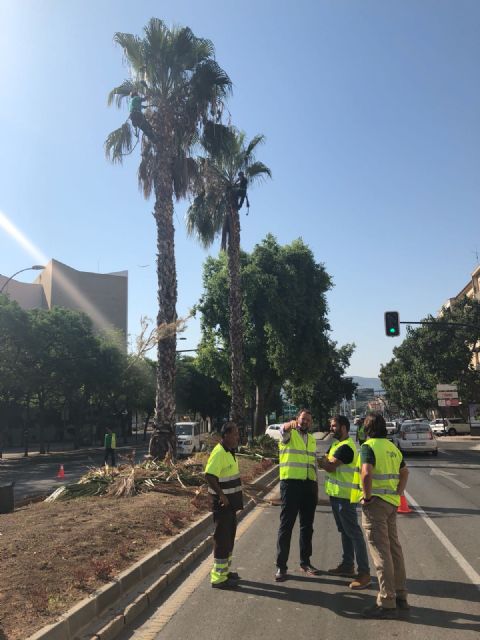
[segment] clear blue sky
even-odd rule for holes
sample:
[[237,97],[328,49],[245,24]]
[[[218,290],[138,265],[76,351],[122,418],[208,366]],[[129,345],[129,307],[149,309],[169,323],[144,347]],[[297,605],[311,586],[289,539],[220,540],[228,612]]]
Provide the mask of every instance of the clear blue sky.
[[[139,34],[151,16],[191,28],[196,35],[210,38],[216,46],[217,60],[234,82],[234,94],[229,104],[233,122],[250,136],[263,132],[268,140],[258,155],[273,170],[273,180],[251,191],[251,216],[242,216],[242,247],[248,251],[270,231],[283,244],[301,236],[331,275],[336,286],[328,295],[333,338],[341,344],[352,341],[357,345],[349,373],[374,377],[399,341],[384,337],[383,314],[386,309],[399,309],[402,319],[415,320],[435,312],[464,286],[477,263],[475,252],[480,252],[480,38],[480,3],[476,0],[264,0],[236,2],[229,0],[136,0],[0,0],[0,60],[1,100],[0,209],[44,255],[85,271],[129,271],[129,332],[137,334],[140,315],[156,316],[155,235],[151,201],[145,201],[137,189],[136,172],[139,156],[130,156],[123,167],[108,165],[103,152],[104,138],[127,118],[127,113],[106,106],[107,92],[127,76],[120,49],[112,44],[113,33],[121,31]],[[176,246],[180,316],[196,302],[201,292],[201,267],[207,253],[186,236],[183,221],[185,204],[176,208]],[[0,228],[0,272],[7,275],[38,260]],[[199,334],[198,323],[189,325],[185,348],[196,346]],[[24,281],[32,281],[36,273],[28,272]]]

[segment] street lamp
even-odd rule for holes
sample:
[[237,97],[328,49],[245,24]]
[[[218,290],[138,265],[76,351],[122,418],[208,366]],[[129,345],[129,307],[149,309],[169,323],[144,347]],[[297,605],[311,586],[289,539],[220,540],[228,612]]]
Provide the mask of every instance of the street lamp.
[[7,279],[0,290],[0,294],[2,294],[4,290],[10,281],[17,275],[25,271],[32,270],[42,270],[46,268],[42,265],[33,265],[33,266],[26,268],[20,270],[16,272],[11,276]]

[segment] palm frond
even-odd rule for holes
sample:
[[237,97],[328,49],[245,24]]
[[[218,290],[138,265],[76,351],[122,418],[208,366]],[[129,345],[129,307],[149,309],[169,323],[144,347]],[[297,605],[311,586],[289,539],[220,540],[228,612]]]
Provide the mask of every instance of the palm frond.
[[107,101],[108,106],[111,106],[114,101],[117,107],[120,108],[124,99],[130,95],[131,91],[138,90],[138,86],[133,82],[129,80],[125,80],[122,84],[116,87],[110,91]]
[[257,161],[246,167],[245,171],[246,175],[249,182],[253,182],[265,180],[267,176],[270,178],[272,177],[272,173],[270,169],[262,162]]
[[196,179],[198,172],[198,168],[194,159],[185,155],[184,153],[177,153],[177,154],[174,160],[173,173],[173,181],[175,197],[178,200],[186,196],[192,184]]
[[125,122],[122,126],[109,134],[104,144],[106,157],[113,163],[122,163],[124,155],[129,154],[133,147],[132,142],[133,138],[132,133],[132,128],[128,122]]
[[141,73],[145,63],[144,54],[144,44],[142,39],[132,34],[116,32],[113,39],[115,43],[122,47],[126,61],[128,62],[136,73]]
[[147,198],[151,195],[154,185],[154,180],[156,171],[155,152],[153,145],[149,141],[146,136],[143,136],[142,145],[142,152],[141,161],[139,165],[137,176],[139,189],[143,192],[144,197]]
[[265,140],[265,136],[262,134],[257,134],[250,142],[247,146],[245,150],[245,157],[248,159],[252,154],[256,147],[260,144],[264,144]]

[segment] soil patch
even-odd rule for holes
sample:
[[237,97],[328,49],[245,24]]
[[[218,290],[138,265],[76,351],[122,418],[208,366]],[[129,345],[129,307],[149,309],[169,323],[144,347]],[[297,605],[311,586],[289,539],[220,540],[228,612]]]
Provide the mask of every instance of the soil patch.
[[[13,513],[0,515],[0,640],[23,640],[44,625],[51,623],[77,602],[146,554],[161,545],[209,510],[209,497],[203,493],[196,496],[197,487],[182,488],[178,485],[163,485],[160,490],[142,494],[130,498],[90,497],[79,498],[64,502],[36,503],[21,507]],[[269,468],[272,463],[242,458],[240,464],[242,479],[246,485]]]

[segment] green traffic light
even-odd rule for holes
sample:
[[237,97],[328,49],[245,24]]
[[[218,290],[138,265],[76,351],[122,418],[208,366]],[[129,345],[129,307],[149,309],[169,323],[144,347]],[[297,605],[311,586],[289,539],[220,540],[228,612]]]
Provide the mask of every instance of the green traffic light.
[[395,333],[395,329],[393,327],[389,329],[390,333],[393,333],[391,334]]

